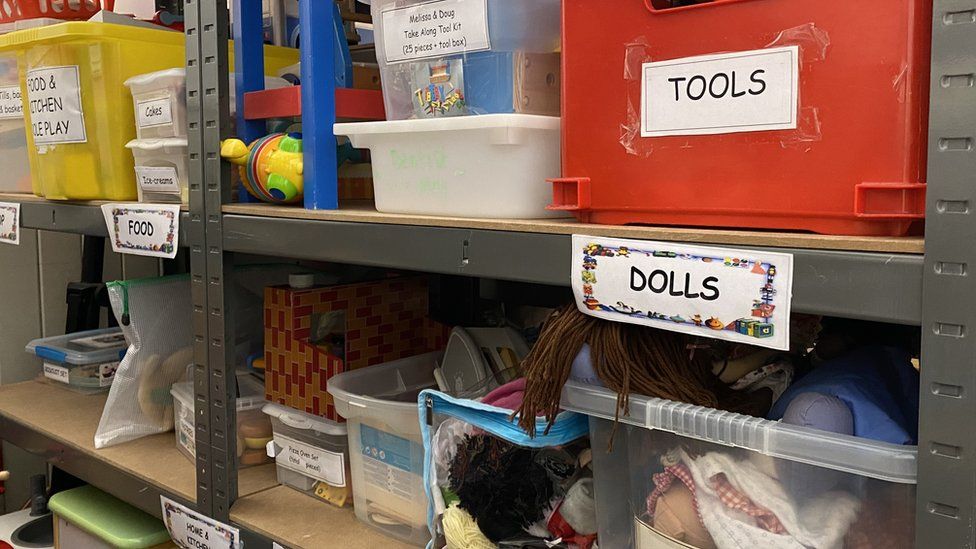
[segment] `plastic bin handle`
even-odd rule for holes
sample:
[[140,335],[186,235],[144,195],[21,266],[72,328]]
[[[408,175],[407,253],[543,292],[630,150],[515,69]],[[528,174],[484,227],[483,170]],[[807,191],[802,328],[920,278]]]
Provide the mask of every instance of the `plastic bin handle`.
[[[751,0],[706,0],[701,3],[678,6],[674,6],[664,7],[663,4],[671,3],[672,0],[644,0],[644,4],[651,13],[656,14],[684,12],[690,10],[713,7],[724,4],[729,4],[749,1]],[[656,4],[662,4],[661,8],[654,5]]]
[[35,353],[39,358],[60,362],[65,362],[67,357],[66,353],[46,346],[37,346],[35,349]]

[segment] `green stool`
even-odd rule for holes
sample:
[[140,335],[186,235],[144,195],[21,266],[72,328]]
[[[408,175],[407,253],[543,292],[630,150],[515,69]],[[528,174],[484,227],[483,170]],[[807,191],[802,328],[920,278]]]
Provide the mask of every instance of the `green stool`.
[[90,485],[58,493],[50,498],[49,507],[54,515],[54,547],[66,549],[96,549],[107,548],[138,549],[175,547],[164,525],[161,521]]

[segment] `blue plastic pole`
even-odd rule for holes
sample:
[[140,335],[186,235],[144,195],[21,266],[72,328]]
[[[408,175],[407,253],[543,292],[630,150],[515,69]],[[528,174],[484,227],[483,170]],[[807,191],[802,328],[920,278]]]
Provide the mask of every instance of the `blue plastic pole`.
[[309,209],[329,210],[338,208],[337,152],[333,126],[336,120],[335,109],[335,37],[332,31],[337,23],[335,19],[334,2],[323,0],[300,0],[300,32],[302,99],[302,130],[303,134],[305,207]]
[[[251,91],[264,90],[264,65],[262,0],[233,0],[234,20],[235,86],[237,109],[236,117],[237,137],[247,144],[263,136],[266,132],[265,122],[261,120],[253,120],[249,121],[244,119],[244,94]],[[252,197],[242,188],[238,197],[241,202],[253,202],[257,200]]]

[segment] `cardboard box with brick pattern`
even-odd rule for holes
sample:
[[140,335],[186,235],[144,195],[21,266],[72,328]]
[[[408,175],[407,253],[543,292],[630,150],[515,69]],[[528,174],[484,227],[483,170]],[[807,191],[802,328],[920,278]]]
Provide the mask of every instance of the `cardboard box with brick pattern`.
[[265,340],[266,396],[269,400],[333,420],[341,421],[335,410],[331,395],[326,392],[327,379],[339,373],[441,349],[446,343],[450,329],[428,319],[428,294],[426,278],[410,276],[348,285],[295,289],[288,286],[266,287],[264,314]]

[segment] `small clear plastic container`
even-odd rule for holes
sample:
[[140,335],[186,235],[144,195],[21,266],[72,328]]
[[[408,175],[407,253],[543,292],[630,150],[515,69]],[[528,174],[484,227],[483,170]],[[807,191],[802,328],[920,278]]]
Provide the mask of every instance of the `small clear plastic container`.
[[281,405],[272,403],[264,405],[263,412],[270,417],[273,430],[273,442],[268,444],[268,456],[275,456],[278,482],[338,507],[344,507],[352,504],[352,486],[347,429],[346,425],[338,423]]
[[174,68],[138,75],[127,79],[124,83],[129,89],[132,95],[136,127],[136,134],[138,139],[178,137],[186,138],[187,134],[185,75],[185,68]]
[[108,328],[74,333],[70,334],[33,340],[26,347],[26,351],[42,359],[42,372],[44,378],[82,393],[95,393],[107,391],[113,382],[116,370],[127,349],[127,343],[120,328]]
[[427,502],[423,481],[423,442],[420,431],[417,397],[423,389],[436,388],[434,369],[443,354],[435,352],[341,373],[329,379],[327,390],[334,398],[337,412],[347,420],[355,513],[362,522],[386,534],[422,547],[430,538],[426,522]]
[[139,201],[153,203],[163,202],[188,203],[188,142],[186,138],[161,138],[159,139],[138,139],[127,142],[126,147],[132,151],[134,159]]
[[[271,424],[260,409],[267,403],[264,399],[264,385],[260,380],[249,374],[238,374],[237,379],[239,395],[236,400],[238,439],[237,450],[240,467],[259,465],[270,461],[264,449],[271,437]],[[171,391],[174,403],[175,434],[177,449],[188,459],[195,462],[195,406],[192,381],[173,384]]]
[[608,389],[569,382],[563,390],[562,408],[591,415],[590,425],[600,546],[618,549],[656,547],[861,547],[910,548],[914,542],[917,448],[843,435],[682,403],[634,395],[616,430],[612,424],[618,396]]

